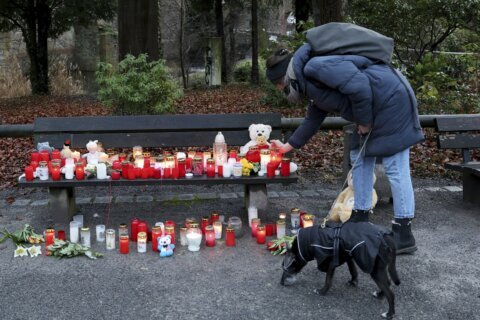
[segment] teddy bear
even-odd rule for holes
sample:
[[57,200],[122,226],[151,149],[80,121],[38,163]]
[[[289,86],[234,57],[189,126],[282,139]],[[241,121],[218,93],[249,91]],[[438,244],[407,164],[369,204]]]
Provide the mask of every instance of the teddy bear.
[[171,235],[167,235],[158,238],[158,249],[160,257],[169,257],[173,255],[173,250],[175,247],[175,245],[171,243],[171,239],[172,239]]
[[82,158],[87,158],[87,163],[93,165],[97,165],[100,158],[100,153],[98,150],[98,146],[97,144],[98,140],[93,140],[95,141],[90,140],[87,144],[86,147],[89,152],[86,154],[82,155]]
[[[348,187],[343,190],[339,195],[335,201],[333,206],[330,211],[328,220],[335,222],[340,222],[344,223],[350,218],[354,204],[354,193],[353,182],[351,172],[349,172],[348,177]],[[374,188],[373,190],[372,199],[372,208],[374,208],[378,200],[377,194]],[[376,178],[374,174],[374,180],[373,184],[375,184]]]
[[249,128],[249,135],[251,140],[247,143],[247,144],[240,148],[240,152],[245,155],[249,150],[250,147],[255,146],[267,145],[270,146],[268,142],[268,140],[272,131],[272,127],[270,125],[258,124],[252,124]]
[[63,146],[63,148],[61,152],[61,157],[64,159],[71,158],[72,156],[72,152],[70,148],[71,145],[70,140],[67,139],[64,143]]

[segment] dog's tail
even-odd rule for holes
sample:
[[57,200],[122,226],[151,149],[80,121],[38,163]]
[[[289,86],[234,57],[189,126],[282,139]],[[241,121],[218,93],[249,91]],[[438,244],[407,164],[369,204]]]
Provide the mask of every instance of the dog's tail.
[[388,245],[388,250],[392,252],[393,253],[391,256],[391,260],[388,265],[388,271],[391,279],[396,286],[400,285],[400,281],[396,268],[396,252],[395,243],[392,237],[389,236],[385,236],[384,238]]

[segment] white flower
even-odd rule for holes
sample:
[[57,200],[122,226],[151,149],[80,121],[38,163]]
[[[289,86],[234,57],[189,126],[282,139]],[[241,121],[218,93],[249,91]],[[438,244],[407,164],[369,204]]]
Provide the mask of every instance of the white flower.
[[14,252],[14,257],[21,257],[26,256],[28,255],[27,251],[23,246],[17,245],[17,249]]
[[28,253],[29,253],[31,257],[35,257],[41,254],[41,247],[39,246],[30,246],[32,247],[28,248]]

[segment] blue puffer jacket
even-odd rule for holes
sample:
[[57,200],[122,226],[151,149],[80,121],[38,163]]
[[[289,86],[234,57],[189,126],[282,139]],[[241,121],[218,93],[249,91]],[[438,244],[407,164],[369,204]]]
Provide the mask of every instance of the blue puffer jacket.
[[[382,63],[376,63],[369,59],[361,56],[347,55],[338,55],[310,57],[310,48],[309,44],[305,44],[295,52],[293,59],[293,68],[302,93],[312,101],[308,109],[307,116],[301,125],[294,133],[288,141],[294,148],[300,148],[315,134],[328,113],[338,114],[346,120],[365,125],[371,124],[373,128],[365,149],[365,156],[390,156],[416,144],[424,139],[419,120],[417,104],[413,90],[404,76],[398,71]],[[354,140],[352,148],[358,147],[358,139]]]

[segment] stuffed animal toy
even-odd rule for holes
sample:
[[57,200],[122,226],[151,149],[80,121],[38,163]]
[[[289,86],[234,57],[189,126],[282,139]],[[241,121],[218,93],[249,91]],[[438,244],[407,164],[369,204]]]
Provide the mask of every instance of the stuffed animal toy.
[[72,156],[72,152],[70,148],[71,142],[70,144],[70,140],[66,140],[64,143],[63,148],[61,152],[61,157],[64,159],[71,158]]
[[175,247],[175,245],[171,243],[171,235],[167,235],[158,238],[158,247],[160,257],[169,257],[173,255],[173,250]]
[[272,128],[270,125],[258,124],[252,124],[249,128],[249,135],[251,140],[245,145],[239,149],[242,154],[246,154],[249,150],[250,147],[260,145],[267,145],[269,146],[268,140],[270,137],[270,133],[272,132]]
[[[344,223],[350,218],[354,204],[354,191],[352,177],[350,172],[348,175],[348,187],[341,192],[337,198],[333,207],[330,211],[329,216],[329,221],[338,222]],[[378,198],[375,189],[373,189],[372,202],[372,208],[374,208],[378,200]],[[376,176],[375,178],[375,174],[373,178],[375,185]]]
[[95,141],[90,140],[87,144],[86,147],[89,152],[89,153],[82,155],[82,158],[87,158],[87,163],[93,165],[99,164],[98,163],[100,156],[100,152],[98,152],[98,146],[97,144],[98,140],[93,140]]

